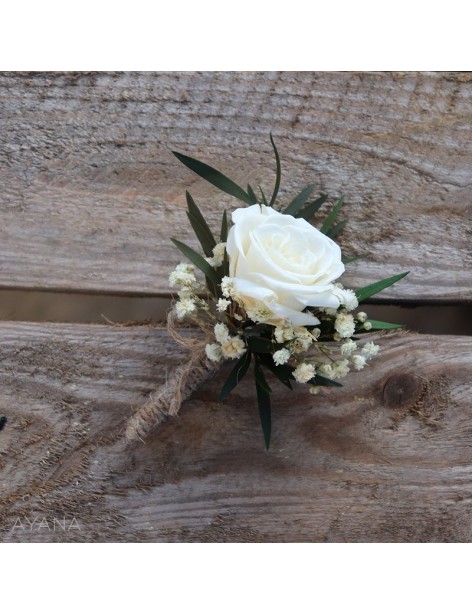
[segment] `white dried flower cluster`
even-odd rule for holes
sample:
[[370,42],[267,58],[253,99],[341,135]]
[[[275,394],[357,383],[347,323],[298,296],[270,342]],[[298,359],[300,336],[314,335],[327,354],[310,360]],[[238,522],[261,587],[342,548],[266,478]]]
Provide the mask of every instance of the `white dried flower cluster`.
[[210,360],[217,362],[223,358],[229,358],[231,359],[238,358],[244,354],[246,350],[246,347],[243,339],[239,335],[232,336],[227,326],[223,323],[217,323],[214,327],[214,332],[217,343],[215,344],[207,344],[206,349],[206,354]]
[[195,312],[196,312],[197,308],[195,301],[190,298],[183,298],[175,304],[175,311],[178,319],[181,320],[186,317]]
[[233,297],[233,296],[235,292],[235,286],[234,279],[230,277],[226,276],[224,276],[221,281],[221,290],[224,297],[228,298]]
[[305,326],[293,327],[289,325],[284,327],[276,327],[274,330],[274,336],[277,343],[281,343],[290,342],[288,346],[291,352],[295,354],[307,351],[313,342],[317,340],[320,334],[320,329],[316,328],[311,331],[309,331]]
[[374,342],[369,342],[364,345],[364,346],[361,353],[368,359],[374,357],[378,354],[380,350],[380,346],[373,343]]
[[291,355],[289,350],[285,348],[283,348],[273,353],[273,358],[274,364],[278,366],[281,365],[286,364],[290,358]]
[[354,354],[350,359],[353,364],[357,370],[362,370],[366,363],[366,357],[358,354]]
[[213,249],[213,257],[206,257],[205,259],[214,269],[218,268],[223,265],[225,251],[226,247],[226,242],[219,242]]
[[354,334],[355,330],[355,324],[354,317],[350,314],[343,313],[341,312],[336,318],[334,326],[336,331],[338,332],[341,338],[349,338]]
[[351,355],[357,348],[357,343],[351,339],[349,339],[349,340],[343,343],[341,347],[341,354],[346,355]]
[[300,383],[306,383],[312,379],[315,375],[315,367],[313,364],[302,362],[296,368],[293,372],[293,375],[296,381]]
[[205,348],[205,350],[207,357],[211,360],[215,362],[219,362],[223,357],[222,348],[221,350],[221,345],[217,344],[218,343],[215,343],[211,344],[207,344]]
[[181,320],[191,315],[194,315],[201,306],[201,302],[197,295],[201,287],[194,273],[195,269],[193,265],[185,263],[181,263],[169,274],[169,285],[172,287],[181,286],[178,292],[179,300],[174,307],[177,318]]
[[221,312],[225,312],[230,305],[231,305],[231,301],[227,299],[221,298],[216,302],[216,307],[217,311]]
[[272,316],[272,312],[261,302],[256,302],[251,308],[247,308],[246,313],[249,318],[255,322],[261,323],[268,322]]
[[197,288],[198,284],[197,278],[194,273],[195,269],[194,265],[183,263],[179,263],[173,272],[171,272],[169,276],[169,285],[172,287],[180,286],[188,288]]

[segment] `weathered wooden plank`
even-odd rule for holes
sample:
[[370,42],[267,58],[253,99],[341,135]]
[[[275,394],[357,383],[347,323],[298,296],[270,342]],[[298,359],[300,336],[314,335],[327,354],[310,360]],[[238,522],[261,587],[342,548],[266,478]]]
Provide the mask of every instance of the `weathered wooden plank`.
[[1,323],[0,328],[0,413],[9,419],[0,436],[0,532],[2,541],[472,541],[472,424],[471,389],[472,339],[465,337],[436,337],[397,333],[382,338],[383,356],[360,374],[349,375],[343,388],[313,398],[302,386],[292,393],[279,387],[274,402],[274,433],[270,453],[264,451],[252,386],[239,386],[222,407],[215,402],[225,372],[201,388],[184,406],[178,418],[168,421],[145,442],[124,447],[119,435],[132,407],[141,402],[155,383],[163,382],[167,371],[184,356],[162,329],[142,327],[116,328],[103,326]]
[[268,135],[273,130],[284,162],[283,197],[287,198],[305,183],[316,181],[333,195],[346,194],[351,222],[342,244],[360,252],[371,252],[370,261],[354,267],[346,282],[354,287],[409,268],[413,273],[401,284],[383,292],[379,300],[470,301],[472,297],[470,244],[472,200],[472,79],[468,73],[227,73],[0,73],[0,209],[1,213],[0,286],[149,294],[166,293],[168,269],[179,260],[178,254],[169,241],[170,234],[187,241],[191,232],[185,217],[184,189],[189,187],[214,225],[224,208],[236,206],[183,168],[171,155],[169,148],[182,150],[220,166],[238,181],[272,186],[273,164]]

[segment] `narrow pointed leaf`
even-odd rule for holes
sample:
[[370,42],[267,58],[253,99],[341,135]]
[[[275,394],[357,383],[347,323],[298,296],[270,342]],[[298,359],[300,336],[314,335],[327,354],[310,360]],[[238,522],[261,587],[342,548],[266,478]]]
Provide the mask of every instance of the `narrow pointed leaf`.
[[408,271],[385,279],[368,285],[362,288],[355,291],[356,296],[359,303],[376,294],[400,280],[410,272]]
[[[228,224],[227,213],[225,209],[223,213],[220,235],[220,241],[226,243],[228,235]],[[229,261],[227,252],[225,247],[222,266],[218,269],[220,276],[222,278],[229,275]],[[222,282],[220,278],[220,283]]]
[[267,206],[268,206],[268,203],[265,195],[261,187],[262,186],[258,186],[261,193],[262,203]]
[[265,383],[265,386],[261,385],[262,380],[265,382],[265,379],[260,368],[256,362],[255,372],[256,380],[256,387],[258,406],[262,430],[263,432],[266,450],[268,450],[270,445],[271,431],[271,409],[270,394],[267,390],[267,384]]
[[212,256],[216,241],[212,233],[198,207],[189,192],[187,190],[186,194],[188,209],[187,215],[194,231],[199,241],[206,256]]
[[343,205],[344,201],[344,196],[342,196],[337,202],[330,213],[327,217],[320,230],[322,233],[327,234],[327,233],[331,227],[340,211]]
[[296,196],[286,208],[282,213],[294,216],[298,213],[312,193],[316,187],[315,184],[309,184]]
[[216,284],[220,282],[217,272],[206,262],[202,256],[201,256],[191,248],[177,239],[171,238],[171,240],[178,249],[196,266],[204,273],[207,278]]
[[248,346],[251,350],[256,353],[271,354],[276,351],[284,347],[283,344],[279,344],[270,339],[265,338],[254,335],[248,335],[246,338]]
[[342,259],[343,264],[348,264],[357,260],[365,258],[369,256],[369,253],[365,253],[351,257],[345,258]]
[[270,201],[269,206],[273,206],[276,200],[277,195],[279,190],[281,177],[281,168],[280,159],[275,143],[273,139],[272,134],[270,134],[270,140],[274,151],[276,162],[276,179],[273,193]]
[[211,257],[213,254],[213,247],[215,246],[214,239],[207,234],[204,228],[196,217],[187,211],[187,216],[194,231],[206,256]]
[[266,380],[262,370],[258,362],[256,360],[255,365],[255,370],[254,372],[256,381],[261,388],[269,395],[272,391],[269,385]]
[[328,194],[322,194],[319,198],[314,201],[310,203],[295,215],[296,218],[303,218],[308,222],[321,207],[328,198]]
[[253,204],[248,194],[239,186],[221,172],[206,164],[198,160],[174,151],[172,153],[188,168],[210,183],[224,192],[231,195],[248,204]]
[[294,368],[287,365],[276,365],[271,357],[266,354],[260,354],[258,358],[262,364],[263,364],[286,386],[290,389],[293,390],[290,380],[294,380],[293,372]]
[[223,263],[222,278],[226,276],[229,276],[229,261],[227,253],[225,248]]
[[247,188],[247,192],[252,201],[252,204],[257,204],[259,200],[256,195],[254,191],[250,185],[248,183]]
[[220,393],[218,401],[223,401],[237,385],[242,379],[246,373],[249,367],[251,360],[251,352],[246,352],[238,361],[230,373]]
[[228,223],[227,214],[226,210],[224,210],[222,218],[221,230],[220,235],[220,240],[221,242],[225,242],[227,241],[228,231]]
[[371,332],[377,330],[388,330],[402,328],[406,325],[400,324],[391,323],[369,319],[366,321],[372,323],[372,327],[369,331],[365,330],[360,330],[356,331],[356,334],[362,332]]
[[332,239],[335,239],[342,231],[346,225],[348,221],[349,220],[345,219],[336,224],[327,232],[327,236]]
[[309,380],[309,383],[320,386],[329,387],[342,387],[342,384],[328,378],[319,375],[315,375],[312,379]]

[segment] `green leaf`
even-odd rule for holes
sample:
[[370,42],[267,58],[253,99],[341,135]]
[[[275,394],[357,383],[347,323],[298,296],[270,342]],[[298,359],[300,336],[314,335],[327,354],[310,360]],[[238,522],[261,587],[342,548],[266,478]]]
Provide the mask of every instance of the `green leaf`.
[[223,401],[237,385],[242,379],[246,373],[249,367],[251,360],[251,352],[248,351],[240,358],[234,367],[231,371],[220,393],[218,401]]
[[336,224],[328,231],[327,236],[332,239],[335,239],[342,231],[346,225],[348,221],[347,219],[346,219]]
[[216,284],[220,282],[217,272],[206,262],[202,256],[201,256],[191,248],[177,239],[171,238],[171,240],[178,249],[194,264],[204,273],[207,278]]
[[327,234],[329,230],[334,222],[342,207],[344,202],[344,196],[341,197],[337,202],[330,213],[327,217],[320,230],[322,233]]
[[272,133],[270,133],[270,140],[274,151],[276,162],[276,179],[274,189],[269,205],[271,208],[274,204],[279,190],[281,177],[281,169],[280,158],[276,147],[273,138]]
[[409,271],[402,273],[385,279],[368,285],[362,288],[355,291],[356,296],[359,303],[374,295],[378,293],[384,289],[392,285],[407,275]]
[[369,253],[364,253],[362,254],[347,258],[348,259],[342,259],[343,264],[348,264],[357,260],[365,258],[369,256]]
[[261,193],[262,203],[263,204],[266,206],[268,206],[268,203],[265,195],[261,187],[262,186],[258,186]]
[[322,194],[319,198],[309,204],[294,216],[297,218],[302,218],[309,221],[320,208],[328,198],[328,194]]
[[328,378],[319,375],[315,375],[312,379],[309,380],[309,383],[320,386],[329,387],[342,387],[342,384]]
[[256,360],[255,365],[255,370],[254,372],[256,381],[261,388],[268,394],[271,394],[272,391],[269,385],[265,379],[265,377],[261,368],[258,362]]
[[293,199],[283,212],[285,214],[296,216],[316,187],[315,184],[309,184]]
[[256,361],[255,366],[255,374],[257,398],[260,418],[266,449],[268,450],[270,445],[271,431],[271,413],[270,390],[260,367]]
[[174,151],[172,153],[188,168],[210,183],[224,192],[231,195],[248,204],[253,204],[248,194],[238,185],[222,173],[210,166],[198,160]]
[[220,240],[221,242],[225,242],[227,241],[228,231],[228,223],[227,214],[226,210],[224,210],[222,218],[221,230],[220,235]]
[[[372,323],[372,327],[369,331],[365,330],[367,332],[378,330],[386,330],[402,328],[406,325],[402,324],[398,324],[385,322],[374,320],[369,319],[365,321]],[[359,330],[361,331],[356,331],[356,334],[360,332],[364,332],[365,331]]]
[[252,204],[257,204],[259,200],[256,195],[254,191],[250,185],[248,183],[247,188],[247,192],[252,201],[253,201]]
[[281,382],[283,384],[292,390],[293,389],[290,380],[294,380],[293,373],[294,368],[287,365],[276,365],[273,360],[272,356],[265,354],[261,354],[257,356],[261,363],[265,365]]
[[256,353],[271,354],[275,351],[284,347],[283,344],[278,344],[272,340],[254,335],[246,335],[246,341],[248,346],[250,350]]
[[213,253],[213,249],[216,245],[216,241],[201,212],[189,192],[186,190],[186,196],[188,208],[187,216],[206,256],[212,257]]

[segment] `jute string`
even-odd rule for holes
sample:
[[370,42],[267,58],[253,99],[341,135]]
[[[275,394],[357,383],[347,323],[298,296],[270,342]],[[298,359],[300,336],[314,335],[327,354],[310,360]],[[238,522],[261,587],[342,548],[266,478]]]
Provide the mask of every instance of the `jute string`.
[[175,324],[175,313],[173,309],[167,316],[167,329],[172,338],[189,352],[189,357],[187,361],[175,369],[171,376],[167,378],[166,382],[154,391],[147,402],[138,408],[128,421],[125,430],[125,437],[128,442],[144,439],[150,432],[168,417],[177,415],[182,403],[202,384],[212,376],[219,368],[218,364],[208,359],[205,352],[205,345],[211,341],[211,332],[200,325],[204,338],[196,339],[183,336],[177,332]]

